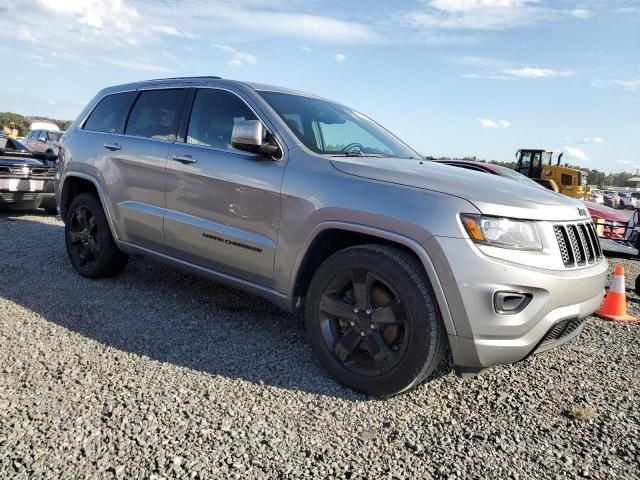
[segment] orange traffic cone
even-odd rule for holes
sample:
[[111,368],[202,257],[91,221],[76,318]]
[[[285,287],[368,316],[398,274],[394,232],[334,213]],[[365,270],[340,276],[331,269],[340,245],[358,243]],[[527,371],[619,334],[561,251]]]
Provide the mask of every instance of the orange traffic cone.
[[605,319],[623,323],[637,322],[636,318],[627,314],[626,303],[626,297],[624,269],[621,265],[615,266],[614,276],[601,308],[596,313],[596,315]]

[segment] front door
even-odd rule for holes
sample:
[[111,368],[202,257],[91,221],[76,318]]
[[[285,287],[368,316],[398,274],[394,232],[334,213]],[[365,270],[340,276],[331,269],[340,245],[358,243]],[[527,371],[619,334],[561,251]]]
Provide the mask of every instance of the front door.
[[258,118],[252,109],[236,94],[223,89],[203,88],[195,91],[185,142],[173,144],[167,165],[166,208],[164,228],[166,247],[171,254],[196,264],[267,286],[272,286],[275,254],[280,220],[280,190],[285,166],[283,162],[236,150],[231,145],[231,135],[234,123]]

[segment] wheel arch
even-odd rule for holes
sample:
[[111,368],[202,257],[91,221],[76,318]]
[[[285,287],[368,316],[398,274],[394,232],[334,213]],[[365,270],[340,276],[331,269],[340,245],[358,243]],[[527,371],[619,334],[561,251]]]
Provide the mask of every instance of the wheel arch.
[[289,290],[299,306],[301,306],[314,273],[321,264],[334,253],[352,246],[367,244],[378,244],[392,246],[409,254],[415,258],[422,267],[432,287],[447,333],[455,336],[455,328],[443,288],[431,259],[425,249],[416,241],[411,238],[389,231],[367,226],[342,222],[327,222],[317,226],[310,234],[295,262]]
[[62,184],[59,207],[60,211],[60,215],[63,221],[65,220],[68,208],[75,197],[81,193],[91,193],[96,195],[103,209],[109,225],[113,238],[117,241],[118,239],[108,207],[105,201],[104,193],[98,182],[92,176],[78,172],[73,172],[66,175]]

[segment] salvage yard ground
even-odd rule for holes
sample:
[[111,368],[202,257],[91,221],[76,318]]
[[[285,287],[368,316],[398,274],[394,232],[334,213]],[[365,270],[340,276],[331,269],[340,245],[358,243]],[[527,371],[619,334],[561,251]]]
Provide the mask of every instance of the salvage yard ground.
[[[66,258],[61,220],[36,213],[16,214],[0,213],[0,478],[353,478],[575,478],[640,478],[640,326],[622,326],[589,317],[583,335],[564,347],[534,356],[518,364],[491,369],[477,379],[459,380],[445,364],[430,382],[410,392],[388,400],[371,399],[342,388],[321,369],[306,342],[302,323],[265,301],[140,258],[133,258],[122,276],[97,282],[78,277]],[[628,289],[640,272],[640,261],[613,259],[626,267]],[[639,296],[628,294],[632,314],[640,314]]]

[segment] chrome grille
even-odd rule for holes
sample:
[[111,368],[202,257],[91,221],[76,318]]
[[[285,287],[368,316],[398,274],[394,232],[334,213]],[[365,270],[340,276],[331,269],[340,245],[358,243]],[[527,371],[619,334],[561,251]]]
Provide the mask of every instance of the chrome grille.
[[45,168],[35,167],[31,169],[31,175],[34,176],[50,176],[55,174],[55,169],[49,168]]
[[602,251],[600,246],[595,228],[592,222],[586,222],[582,223],[574,223],[554,226],[554,231],[560,250],[563,262],[566,267],[584,266],[599,261],[602,257]]

